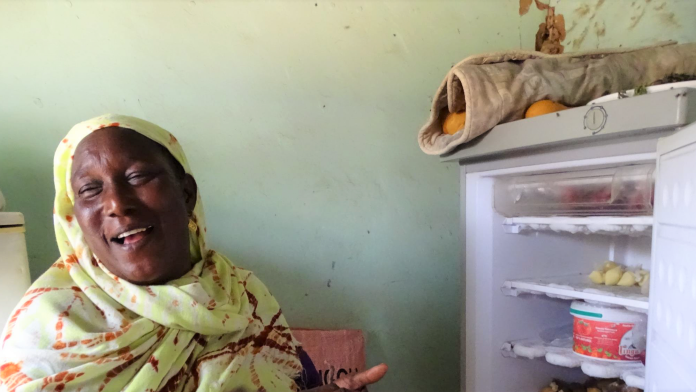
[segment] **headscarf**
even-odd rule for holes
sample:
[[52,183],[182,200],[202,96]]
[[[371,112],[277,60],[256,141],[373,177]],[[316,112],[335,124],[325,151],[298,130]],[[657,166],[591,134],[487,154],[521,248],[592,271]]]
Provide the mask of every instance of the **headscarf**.
[[105,115],[75,125],[60,143],[54,158],[54,178],[56,193],[54,207],[54,227],[61,258],[31,286],[13,313],[4,330],[0,363],[0,391],[153,391],[294,391],[297,387],[293,380],[301,370],[296,344],[277,302],[257,277],[250,272],[236,266],[224,256],[206,247],[203,209],[199,196],[189,225],[191,258],[195,263],[187,275],[163,285],[139,286],[118,278],[99,261],[86,244],[83,233],[73,214],[74,196],[70,181],[72,157],[79,142],[93,131],[109,127],[119,127],[133,130],[164,146],[190,175],[188,162],[177,139],[164,129],[141,119],[118,115]]

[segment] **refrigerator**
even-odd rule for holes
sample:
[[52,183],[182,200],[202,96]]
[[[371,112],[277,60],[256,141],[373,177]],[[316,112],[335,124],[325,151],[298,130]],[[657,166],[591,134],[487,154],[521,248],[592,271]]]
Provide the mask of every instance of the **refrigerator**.
[[[499,125],[490,132],[441,159],[447,162],[457,162],[460,168],[463,290],[462,313],[462,390],[470,392],[539,391],[554,378],[581,382],[589,377],[623,379],[627,385],[650,391],[696,391],[696,122],[696,89],[675,88],[630,98],[608,100],[542,116]],[[578,354],[573,339],[576,318],[569,312],[573,301],[625,310],[646,317],[645,361],[629,362]],[[649,289],[592,284],[587,275],[607,261],[613,261],[629,269],[650,271]]]
[[24,217],[21,213],[0,211],[0,265],[2,269],[0,276],[0,285],[2,296],[0,300],[0,328],[4,328],[11,316],[13,311],[30,285],[30,277],[26,244],[25,239],[25,224]]

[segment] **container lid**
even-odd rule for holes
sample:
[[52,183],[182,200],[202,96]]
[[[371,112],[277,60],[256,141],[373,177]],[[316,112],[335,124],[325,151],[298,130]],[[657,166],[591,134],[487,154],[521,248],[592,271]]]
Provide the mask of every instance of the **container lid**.
[[18,212],[0,212],[0,227],[19,226],[23,226],[25,222],[23,214]]
[[573,301],[570,308],[570,313],[576,317],[584,317],[619,322],[636,322],[645,321],[646,315],[639,313],[630,311],[624,308],[616,306],[601,304],[592,304],[581,301]]

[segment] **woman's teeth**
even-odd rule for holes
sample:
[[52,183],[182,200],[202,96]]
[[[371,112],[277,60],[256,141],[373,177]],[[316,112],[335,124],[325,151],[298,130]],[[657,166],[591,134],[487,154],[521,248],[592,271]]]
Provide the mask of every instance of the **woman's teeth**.
[[124,238],[138,233],[143,232],[149,229],[151,227],[147,227],[143,228],[140,228],[128,231],[121,234],[116,238],[120,239],[124,239]]

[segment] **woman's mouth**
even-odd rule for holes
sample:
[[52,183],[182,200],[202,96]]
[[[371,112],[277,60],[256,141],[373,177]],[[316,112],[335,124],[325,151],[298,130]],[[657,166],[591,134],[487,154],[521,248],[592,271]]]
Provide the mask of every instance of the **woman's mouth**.
[[111,239],[111,241],[123,245],[131,245],[137,243],[143,239],[152,232],[154,226],[149,226],[145,227],[137,228],[130,230],[126,231]]

